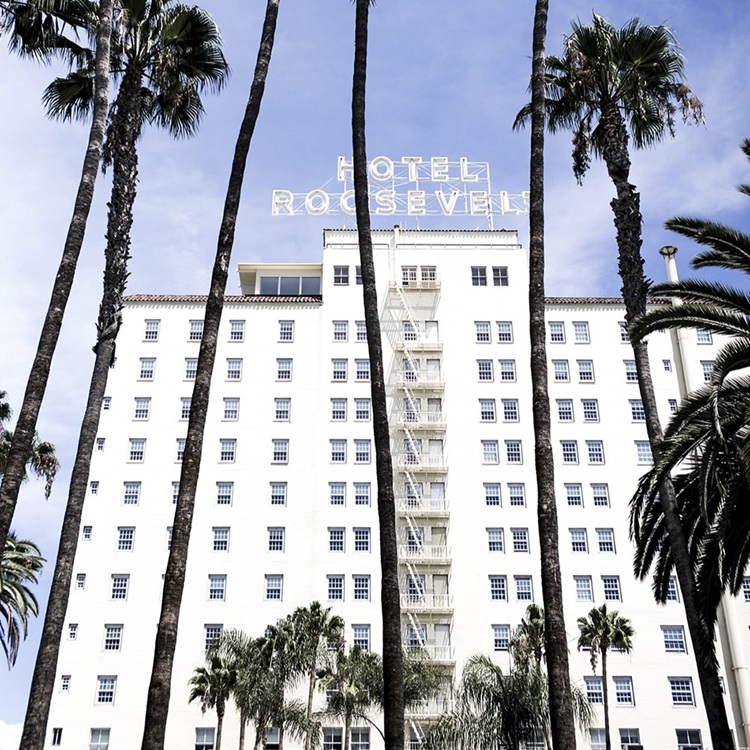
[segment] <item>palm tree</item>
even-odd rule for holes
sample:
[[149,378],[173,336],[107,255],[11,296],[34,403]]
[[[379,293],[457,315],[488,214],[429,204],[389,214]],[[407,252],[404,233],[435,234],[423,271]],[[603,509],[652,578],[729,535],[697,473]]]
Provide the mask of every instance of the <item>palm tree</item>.
[[0,545],[7,536],[18,499],[19,490],[25,476],[26,465],[33,450],[38,417],[48,380],[51,366],[84,237],[87,220],[93,198],[94,186],[98,172],[106,129],[110,67],[110,41],[112,26],[113,0],[100,0],[92,74],[93,94],[92,119],[86,151],[72,216],[42,329],[16,426],[14,443],[7,456],[4,474],[0,483]]
[[44,561],[37,546],[32,542],[25,540],[18,540],[12,532],[7,538],[0,563],[0,643],[5,653],[9,668],[15,663],[21,640],[26,638],[27,634],[29,615],[37,616],[38,612],[37,600],[28,585],[37,583],[37,575],[41,569]]
[[314,601],[307,607],[299,608],[294,611],[292,618],[297,636],[297,647],[301,666],[308,674],[308,693],[306,713],[306,720],[309,726],[305,739],[305,750],[311,750],[313,738],[313,728],[312,721],[315,686],[317,681],[317,672],[331,642],[339,643],[343,640],[344,621],[341,617],[331,614],[331,608],[324,608],[318,601]]
[[[591,26],[574,22],[562,56],[546,58],[546,107],[549,130],[573,129],[573,170],[579,183],[590,166],[591,155],[602,157],[617,194],[611,202],[616,230],[622,290],[628,324],[646,311],[648,283],[643,272],[640,196],[630,179],[629,140],[638,148],[648,147],[674,133],[675,115],[679,107],[684,119],[702,123],[702,104],[684,83],[684,62],[671,30],[666,26],[643,26],[636,17],[619,30],[595,13]],[[733,746],[715,663],[713,642],[705,622],[701,619],[686,536],[681,524],[675,494],[670,481],[661,488],[660,497],[695,654],[699,678],[715,749],[722,750]],[[647,434],[657,461],[661,431],[645,341],[636,341],[633,346],[641,398],[645,410]],[[532,110],[529,104],[518,113],[514,126],[523,125]]]
[[[221,51],[221,41],[215,22],[199,8],[177,5],[173,0],[145,2],[126,0],[121,3],[117,29],[113,32],[112,73],[121,76],[118,93],[112,109],[103,160],[113,168],[113,184],[108,216],[103,293],[98,316],[94,366],[72,475],[49,603],[26,716],[22,748],[41,748],[54,681],[60,639],[68,597],[90,465],[108,373],[114,359],[115,341],[121,322],[122,300],[127,279],[132,214],[137,182],[137,141],[144,124],[151,123],[167,128],[175,136],[188,136],[196,130],[202,111],[200,92],[207,88],[219,88],[229,72]],[[63,118],[82,116],[90,108],[92,89],[91,70],[82,69],[52,83],[44,95],[50,113]]]
[[511,655],[516,663],[529,662],[533,657],[533,663],[540,669],[545,656],[545,616],[544,609],[538,605],[532,604],[527,607],[525,616],[511,639],[510,646]]
[[352,128],[354,191],[366,329],[371,373],[371,393],[373,412],[373,429],[376,463],[381,574],[381,604],[383,629],[384,695],[384,723],[386,747],[390,750],[403,750],[404,743],[403,657],[401,643],[401,628],[395,503],[382,345],[370,222],[365,119],[369,5],[373,0],[356,0],[354,69],[352,92]]
[[597,662],[601,659],[602,679],[606,750],[611,750],[610,726],[608,696],[607,656],[610,649],[615,649],[629,654],[633,649],[632,639],[635,633],[628,618],[619,615],[618,611],[608,611],[606,603],[598,608],[593,608],[586,617],[579,617],[577,622],[580,630],[577,646],[579,651],[583,649],[590,649],[590,659],[593,673],[596,673]]
[[215,655],[207,657],[208,667],[197,667],[189,681],[191,689],[188,703],[200,698],[201,710],[203,714],[209,709],[215,709],[217,714],[216,750],[221,750],[222,729],[227,699],[230,697],[235,685],[237,676],[233,663],[223,659],[219,656]]
[[142,750],[163,750],[169,703],[171,677],[185,576],[206,417],[224,298],[246,163],[263,96],[273,45],[280,0],[267,0],[266,10],[254,75],[246,108],[235,148],[207,301],[193,393],[180,480],[180,489],[174,517],[172,542],[163,586],[162,605],[157,632],[145,717]]

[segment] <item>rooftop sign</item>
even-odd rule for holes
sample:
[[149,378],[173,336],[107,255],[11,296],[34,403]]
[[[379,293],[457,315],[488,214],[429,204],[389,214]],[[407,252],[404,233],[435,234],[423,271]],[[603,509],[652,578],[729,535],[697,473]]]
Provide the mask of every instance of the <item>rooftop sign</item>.
[[[452,162],[446,157],[428,158],[405,156],[398,160],[379,155],[368,162],[370,212],[377,216],[464,216],[487,217],[490,224],[494,215],[515,215],[526,213],[528,209],[528,193],[512,195],[505,191],[492,194],[490,184],[489,164],[485,162],[471,162],[464,157]],[[340,184],[340,191],[334,192],[321,188],[297,194],[287,190],[273,190],[272,215],[355,215],[352,161],[340,156],[338,160],[336,181]]]

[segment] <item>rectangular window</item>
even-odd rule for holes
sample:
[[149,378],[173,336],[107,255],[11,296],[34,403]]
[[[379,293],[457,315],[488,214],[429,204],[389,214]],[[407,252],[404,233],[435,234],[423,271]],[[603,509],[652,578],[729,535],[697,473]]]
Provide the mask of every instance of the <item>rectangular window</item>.
[[499,364],[500,380],[504,382],[514,382],[516,379],[516,373],[515,360],[499,360]]
[[634,421],[641,422],[645,421],[645,410],[641,399],[630,399],[629,401],[631,413],[631,419]]
[[496,403],[494,399],[479,399],[480,413],[480,421],[488,422],[492,422],[496,421]]
[[634,705],[634,698],[632,681],[632,677],[614,677],[613,680],[615,688],[615,693],[616,703],[619,705]]
[[586,441],[588,457],[588,462],[591,464],[603,464],[604,460],[603,441]]
[[204,624],[204,649],[207,650],[219,640],[223,631],[223,624]]
[[155,358],[141,358],[139,366],[139,380],[153,380],[156,360]]
[[157,341],[159,337],[160,320],[146,320],[145,324],[144,341]]
[[416,285],[417,279],[417,266],[401,266],[402,278],[402,286],[411,286]]
[[345,382],[347,379],[347,359],[332,359],[332,381]]
[[344,575],[327,575],[327,597],[329,601],[344,601]]
[[274,398],[275,410],[275,421],[289,421],[290,417],[291,399],[287,398]]
[[245,334],[245,320],[230,320],[230,329],[229,342],[240,342],[244,340]]
[[105,410],[110,410],[111,406],[111,401],[112,401],[111,397],[107,396],[106,396],[104,397],[103,398],[102,405],[102,409]]
[[332,463],[346,463],[346,440],[333,439],[328,442],[330,443],[331,459],[330,459]]
[[176,504],[179,496],[180,482],[172,482],[172,504]]
[[348,340],[348,321],[333,321],[333,341],[338,342],[344,342]]
[[282,320],[279,323],[279,333],[278,338],[279,342],[292,342],[294,339],[294,321]]
[[346,421],[347,417],[347,399],[341,399],[337,398],[335,399],[331,399],[331,421]]
[[665,372],[672,372],[672,363],[670,359],[664,359],[662,360],[663,364],[663,368]]
[[96,450],[102,452],[104,451],[105,445],[105,438],[96,438]]
[[518,601],[533,601],[532,580],[530,576],[514,576],[516,591],[516,597]]
[[477,360],[478,374],[478,380],[480,381],[488,382],[493,381],[494,377],[493,372],[493,364],[492,360]]
[[598,399],[582,399],[581,403],[584,421],[589,422],[598,422],[599,418]]
[[356,342],[366,342],[367,340],[366,321],[355,321],[356,331]]
[[227,371],[226,380],[237,381],[241,380],[243,360],[238,358],[226,359],[227,365]]
[[573,440],[561,441],[563,463],[568,464],[577,464],[579,460],[578,455],[578,448],[577,441]]
[[355,378],[357,382],[370,382],[370,364],[369,359],[355,359]]
[[661,628],[665,650],[667,652],[686,652],[686,644],[684,626],[663,626]]
[[104,634],[104,645],[103,647],[105,651],[119,651],[121,647],[123,628],[123,624],[106,624]]
[[513,547],[513,552],[528,553],[529,551],[529,540],[528,529],[524,528],[513,528],[511,531]]
[[198,341],[198,342],[202,340],[204,320],[189,320],[189,341]]
[[599,528],[596,530],[597,534],[599,552],[604,553],[614,553],[615,551],[614,533],[613,529],[607,528]]
[[588,322],[573,322],[574,337],[575,343],[590,343],[589,325]]
[[151,399],[149,398],[135,398],[134,403],[134,413],[133,418],[136,420],[149,420]]
[[220,449],[219,462],[234,462],[236,458],[236,451],[237,443],[236,439],[220,439]]
[[653,459],[651,447],[649,441],[635,441],[637,461],[640,464],[649,464],[653,463]]
[[471,269],[471,278],[473,286],[487,286],[487,272],[486,267],[472,266]]
[[626,382],[637,382],[638,378],[635,360],[624,360],[623,362],[625,370],[625,376]]
[[620,581],[619,576],[602,576],[602,580],[604,592],[604,597],[605,601],[622,601],[620,586]]
[[508,267],[493,267],[493,286],[508,286],[509,282],[508,271]]
[[594,676],[594,677],[587,676],[583,679],[585,680],[587,699],[590,704],[603,704],[603,695],[602,678]]
[[181,404],[180,419],[185,420],[189,419],[190,415],[191,405],[191,398],[181,398]]
[[697,343],[702,344],[712,344],[712,334],[710,331],[703,329],[696,329],[696,339]]
[[231,505],[233,498],[233,490],[234,482],[216,482],[217,494],[216,493],[217,500],[217,505]]
[[355,505],[368,506],[370,505],[371,486],[369,482],[365,483],[354,483],[355,499]]
[[208,600],[225,600],[226,594],[226,575],[214,575],[212,574],[208,576]]
[[370,528],[354,528],[354,552],[370,552]]
[[594,382],[594,372],[593,361],[589,360],[577,360],[578,369],[580,382]]
[[76,579],[76,588],[80,590],[84,589],[86,580],[86,574],[77,574]]
[[701,361],[701,365],[702,369],[704,382],[710,383],[713,377],[714,366],[714,362],[711,360],[705,360]]
[[355,284],[358,285],[362,285],[363,281],[362,280],[362,270],[360,265],[356,265],[355,268]]
[[274,439],[272,442],[272,463],[288,463],[289,457],[289,441],[285,439]]
[[506,457],[507,463],[519,464],[523,462],[522,453],[522,442],[519,440],[505,440]]
[[341,286],[349,284],[349,266],[334,266],[334,280],[333,282],[335,286]]
[[490,575],[489,578],[491,599],[496,600],[507,601],[507,580],[505,576]]
[[565,343],[565,330],[563,322],[548,322],[549,334],[549,339],[550,343]]
[[554,381],[557,382],[569,382],[570,378],[568,360],[552,360],[553,367]]
[[676,412],[678,407],[678,403],[677,399],[668,399],[668,404],[670,413],[674,413]]
[[573,552],[586,553],[588,552],[586,529],[576,528],[569,529],[571,541],[571,548]]
[[353,638],[352,636],[352,645],[357,646],[364,651],[370,651],[370,624],[354,624],[352,627]]
[[342,750],[342,728],[323,728],[323,750]]
[[596,484],[591,484],[594,505],[603,507],[610,505],[608,486],[608,484],[598,483]]
[[345,552],[345,528],[328,528],[329,544],[329,551],[334,552]]
[[562,422],[570,422],[574,421],[573,403],[572,399],[558,399],[556,400],[558,415],[558,420]]
[[576,600],[580,602],[593,602],[593,591],[592,580],[590,576],[574,576],[574,581],[576,593]]
[[71,679],[71,675],[61,675],[61,684],[60,688],[62,692],[69,692],[70,690]]
[[675,729],[678,747],[678,750],[702,750],[701,734],[699,729]]
[[77,640],[78,625],[77,623],[69,623],[68,628],[68,640]]
[[97,681],[97,691],[96,702],[99,704],[114,704],[117,676],[98,676]]
[[488,548],[490,552],[504,552],[503,530],[502,528],[487,528]]
[[141,482],[124,482],[123,504],[130,505],[136,505],[139,503],[141,487]]
[[111,600],[126,600],[127,598],[129,581],[129,575],[112,574],[111,579]]
[[370,731],[369,727],[352,727],[350,731],[350,750],[370,750]]
[[512,506],[525,506],[526,503],[525,498],[525,485],[522,483],[508,483],[509,504]]
[[131,462],[141,462],[144,460],[146,443],[146,439],[129,439],[129,456],[128,460]]
[[270,501],[271,505],[286,505],[287,497],[287,482],[272,482],[270,485]]
[[214,552],[225,552],[229,551],[230,527],[213,527],[213,543],[212,547]]
[[268,527],[268,551],[273,552],[283,552],[285,544],[285,527]]
[[495,651],[504,651],[508,650],[510,639],[510,625],[492,625],[493,635],[493,647]]
[[354,593],[354,600],[370,600],[370,575],[353,575]]
[[195,358],[185,358],[185,380],[195,380],[197,374],[197,370],[198,360]]
[[491,341],[490,325],[489,321],[475,321],[475,327],[476,343],[490,343]]
[[513,343],[513,329],[511,321],[497,321],[496,323],[497,327],[498,343]]
[[483,463],[488,464],[495,464],[499,463],[499,456],[498,441],[494,440],[483,440],[481,442],[483,459]]
[[195,750],[214,750],[214,739],[215,733],[213,727],[209,728],[205,728],[197,727],[195,730]]
[[627,324],[623,321],[618,321],[620,340],[623,343],[629,343],[629,338],[627,330]]
[[501,502],[500,488],[500,484],[491,483],[489,484],[485,483],[484,486],[486,506],[500,506]]
[[[678,590],[677,580],[675,576],[670,576],[668,583],[667,590],[666,601],[679,601],[679,597]],[[749,598],[748,595],[745,596],[746,602]],[[743,592],[744,590],[744,579],[743,581]]]
[[186,442],[186,439],[182,438],[181,439],[177,439],[176,444],[176,462],[181,462],[183,461]]
[[336,482],[329,483],[330,499],[330,504],[333,505],[341,506],[345,505],[346,491],[346,483]]
[[510,422],[515,422],[519,421],[519,414],[518,399],[502,399],[503,417],[503,421]]
[[567,504],[570,506],[583,506],[582,486],[579,484],[564,484],[567,500]]
[[83,527],[82,533],[82,537],[84,541],[90,541],[92,538],[92,526],[88,525]]
[[118,527],[118,542],[117,549],[120,551],[132,551],[134,544],[135,527]]
[[277,381],[292,381],[292,359],[276,359],[277,367]]
[[229,421],[238,421],[240,400],[239,398],[223,398],[223,419]]
[[367,398],[360,399],[354,398],[355,410],[355,421],[370,421],[371,417],[371,400]]

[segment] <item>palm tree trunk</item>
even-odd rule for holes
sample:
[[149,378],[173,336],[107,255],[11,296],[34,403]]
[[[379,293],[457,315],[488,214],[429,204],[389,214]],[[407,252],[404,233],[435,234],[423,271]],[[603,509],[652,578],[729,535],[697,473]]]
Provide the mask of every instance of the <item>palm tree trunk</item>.
[[4,547],[17,502],[20,487],[25,475],[27,461],[31,453],[40,409],[45,392],[66,306],[69,298],[84,237],[105,136],[107,119],[110,64],[110,45],[113,0],[99,0],[99,21],[96,44],[93,116],[87,147],[71,220],[34,360],[30,372],[0,488],[0,550]]
[[240,712],[240,728],[239,735],[238,750],[244,750],[245,742],[246,727],[247,723],[247,718],[244,712]]
[[225,705],[223,699],[220,698],[217,702],[217,726],[216,737],[215,750],[221,750],[222,735],[224,714],[225,714]]
[[576,740],[569,672],[567,636],[565,626],[559,553],[558,525],[554,481],[554,459],[552,451],[546,344],[545,304],[544,185],[544,141],[545,119],[544,98],[545,48],[548,0],[536,0],[533,39],[530,181],[531,194],[530,199],[529,298],[531,357],[530,362],[533,398],[533,413],[535,436],[535,464],[538,496],[537,511],[541,558],[541,578],[545,617],[551,732],[556,750],[575,750]]
[[[602,125],[606,134],[603,155],[609,175],[616,189],[616,196],[611,203],[617,235],[619,266],[627,323],[646,312],[648,285],[643,269],[640,200],[639,193],[629,181],[630,163],[628,151],[628,135],[620,111],[614,105],[602,111]],[[713,639],[700,612],[697,597],[693,566],[672,483],[667,480],[660,490],[660,500],[676,572],[682,594],[688,627],[695,654],[699,681],[715,750],[730,750],[734,747],[718,676]],[[655,460],[659,457],[659,441],[662,435],[651,375],[646,341],[633,343],[634,354],[641,398],[645,412],[647,433]]]
[[[345,720],[344,732],[343,745],[343,750],[349,750],[350,744],[351,715],[347,714]],[[388,745],[385,746],[389,749]]]
[[605,750],[611,750],[610,722],[609,711],[608,688],[607,659],[607,655],[606,650],[602,649],[601,653],[602,671],[602,690],[605,736]]
[[305,750],[311,750],[312,742],[312,735],[313,731],[311,726],[314,696],[315,684],[316,680],[315,665],[312,666],[309,677],[307,711],[306,716],[308,725],[305,738]]
[[363,289],[364,308],[371,373],[371,389],[378,498],[381,574],[381,604],[383,628],[384,722],[385,745],[388,750],[404,750],[403,658],[402,654],[395,504],[382,346],[370,223],[365,126],[365,107],[369,0],[356,0],[355,49],[352,101],[352,130],[355,203]]
[[236,144],[205,312],[203,334],[200,349],[180,481],[180,489],[173,525],[172,543],[163,588],[162,605],[156,638],[152,671],[149,686],[141,750],[163,750],[171,689],[171,679],[187,562],[188,546],[192,524],[212,372],[216,354],[218,334],[246,162],[263,95],[272,50],[280,0],[267,0],[267,5],[258,56],[248,101]]

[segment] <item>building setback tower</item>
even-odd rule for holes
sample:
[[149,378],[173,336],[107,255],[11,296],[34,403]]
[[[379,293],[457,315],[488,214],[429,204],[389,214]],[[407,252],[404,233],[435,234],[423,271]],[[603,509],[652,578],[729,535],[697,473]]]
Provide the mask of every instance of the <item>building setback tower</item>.
[[[211,640],[230,627],[261,636],[266,625],[317,599],[346,620],[346,642],[381,651],[376,494],[367,350],[355,231],[327,230],[322,264],[239,264],[240,294],[226,299],[210,402],[173,680],[166,747],[213,750],[216,716],[187,703],[189,679]],[[509,664],[508,641],[530,602],[542,604],[536,519],[528,329],[526,257],[514,231],[414,231],[397,229],[373,232],[388,392],[397,503],[404,647],[422,649],[458,681],[463,664],[475,653],[488,653],[505,669]],[[138,295],[128,298],[95,451],[46,747],[128,750],[139,741],[198,351],[205,297]],[[547,303],[548,349],[562,568],[572,677],[586,691],[595,711],[594,727],[578,746],[604,749],[601,676],[592,674],[587,653],[577,653],[577,619],[604,602],[631,620],[636,631],[633,655],[612,653],[609,662],[612,732],[624,748],[703,748],[709,735],[676,579],[665,606],[654,605],[649,585],[633,580],[627,518],[629,497],[652,459],[620,299],[550,298]],[[682,336],[680,358],[668,333],[651,335],[649,348],[657,400],[665,423],[679,402],[681,383],[709,379],[716,346],[706,331]],[[716,640],[728,711],[739,744],[746,744],[734,671],[749,647],[750,577],[739,600],[723,609]],[[425,725],[451,706],[448,695],[408,711],[408,735],[416,745]],[[379,734],[367,725],[352,729],[353,750],[381,747]],[[224,747],[235,747],[239,720],[230,706],[224,728]],[[342,750],[342,726],[324,728],[324,750]]]

